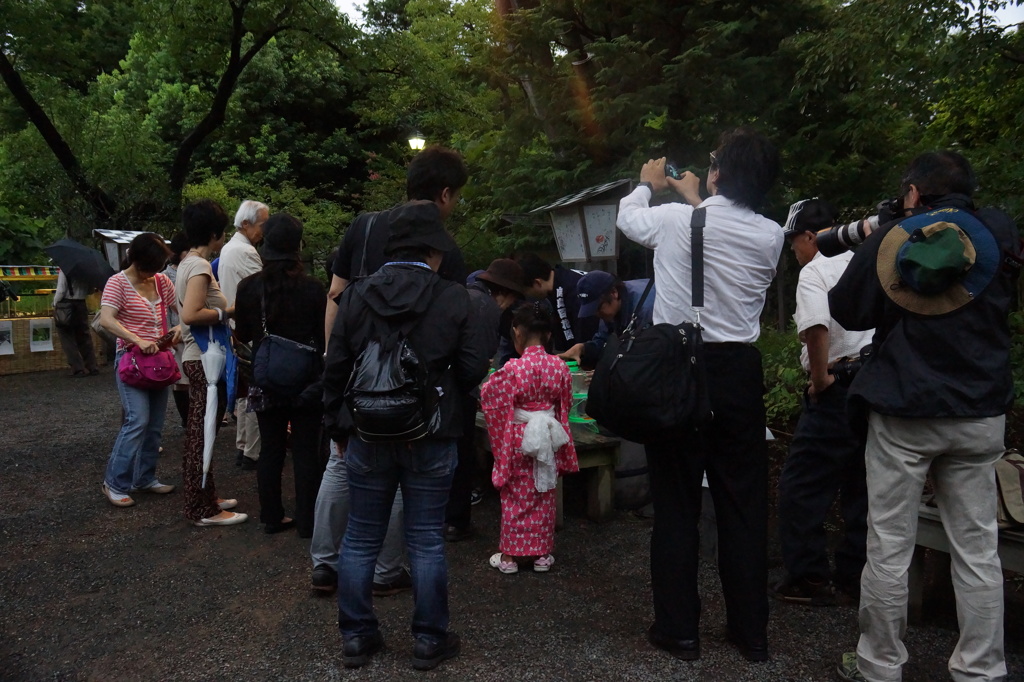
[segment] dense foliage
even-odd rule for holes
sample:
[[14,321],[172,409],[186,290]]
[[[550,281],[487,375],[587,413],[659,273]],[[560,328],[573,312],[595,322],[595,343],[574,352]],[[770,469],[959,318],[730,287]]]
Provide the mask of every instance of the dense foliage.
[[[781,221],[790,202],[813,195],[828,198],[850,219],[862,216],[897,189],[901,169],[912,156],[927,148],[959,148],[974,162],[982,183],[979,198],[1024,219],[1024,163],[1018,153],[1024,121],[1024,37],[1015,27],[998,27],[994,12],[1009,3],[998,0],[757,0],[752,2],[561,0],[368,0],[362,26],[355,26],[327,0],[0,0],[0,249],[0,262],[42,260],[39,246],[64,234],[85,238],[95,226],[153,229],[170,236],[183,200],[212,195],[232,210],[242,198],[257,198],[304,219],[311,254],[321,263],[355,213],[402,200],[410,131],[463,152],[472,176],[450,225],[473,268],[522,248],[551,248],[551,231],[527,211],[589,185],[635,175],[645,159],[666,155],[679,166],[703,172],[721,131],[749,124],[768,133],[783,151],[784,175],[764,211]],[[789,342],[766,349],[773,415],[783,419],[799,398]],[[783,327],[791,309],[796,265],[788,257],[764,317]]]

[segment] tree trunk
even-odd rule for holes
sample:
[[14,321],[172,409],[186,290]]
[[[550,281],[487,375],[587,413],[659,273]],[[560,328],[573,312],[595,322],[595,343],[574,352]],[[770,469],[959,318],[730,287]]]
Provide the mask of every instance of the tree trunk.
[[0,49],[0,74],[12,95],[24,111],[53,153],[69,178],[75,190],[91,208],[98,222],[108,222],[117,208],[115,201],[100,188],[91,184],[88,180],[75,155],[40,105],[31,94],[5,52]]

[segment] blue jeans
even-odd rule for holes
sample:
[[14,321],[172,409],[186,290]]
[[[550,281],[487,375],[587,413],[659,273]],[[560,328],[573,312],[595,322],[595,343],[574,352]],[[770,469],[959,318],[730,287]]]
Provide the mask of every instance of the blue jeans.
[[339,628],[344,639],[378,632],[378,621],[372,608],[372,588],[375,565],[386,535],[396,490],[401,486],[404,501],[405,535],[413,583],[414,611],[411,629],[414,636],[436,642],[446,636],[449,622],[447,566],[444,550],[445,511],[457,458],[456,439],[424,439],[420,441],[370,444],[352,436],[345,452],[350,492],[350,514],[340,556],[338,593]]
[[124,412],[124,421],[116,439],[106,467],[105,482],[111,492],[125,494],[136,488],[144,488],[156,481],[156,468],[170,387],[154,390],[145,390],[126,385],[122,382],[116,369],[124,352],[120,351],[115,356],[115,379]]

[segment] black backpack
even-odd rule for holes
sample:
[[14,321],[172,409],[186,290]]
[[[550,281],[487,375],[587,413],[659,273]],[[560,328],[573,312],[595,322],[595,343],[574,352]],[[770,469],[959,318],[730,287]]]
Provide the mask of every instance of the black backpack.
[[427,364],[420,359],[408,341],[409,335],[425,314],[396,330],[384,335],[373,335],[356,359],[345,393],[345,398],[357,435],[366,442],[387,442],[415,440],[429,435],[437,424],[439,395],[431,384]]

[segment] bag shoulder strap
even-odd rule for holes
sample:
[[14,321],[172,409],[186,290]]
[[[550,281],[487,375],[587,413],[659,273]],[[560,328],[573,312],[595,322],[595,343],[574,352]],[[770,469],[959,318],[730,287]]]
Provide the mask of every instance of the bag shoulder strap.
[[706,208],[701,207],[694,210],[691,219],[691,257],[692,273],[691,284],[692,288],[691,295],[691,307],[697,312],[699,324],[699,311],[704,307],[704,230],[706,222]]
[[[706,222],[706,208],[701,207],[694,210],[691,219],[691,264],[692,268],[691,288],[691,306],[698,314],[698,324],[699,322],[699,310],[703,308],[704,302],[704,229]],[[642,307],[654,285],[655,279],[651,277],[636,305],[624,333],[629,333],[634,330]]]
[[372,230],[377,219],[383,211],[368,214],[368,220],[364,230],[363,241],[363,247],[360,264],[359,277],[364,278],[369,275],[366,271],[366,262],[368,247]]
[[156,288],[158,296],[158,300],[162,310],[161,318],[162,326],[162,335],[166,335],[168,331],[167,324],[167,312],[166,305],[164,301],[161,283],[162,280],[165,276],[161,273],[157,273],[154,278]]

